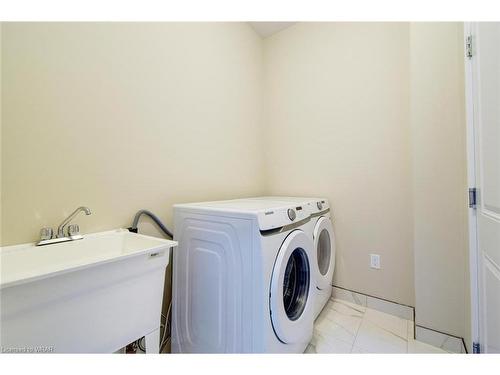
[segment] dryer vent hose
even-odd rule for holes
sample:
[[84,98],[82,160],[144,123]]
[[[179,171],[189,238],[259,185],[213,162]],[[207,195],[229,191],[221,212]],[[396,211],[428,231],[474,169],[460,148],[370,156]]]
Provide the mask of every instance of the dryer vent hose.
[[143,209],[136,213],[131,227],[127,229],[132,232],[137,233],[138,223],[141,216],[144,215],[148,216],[152,219],[165,235],[171,238],[173,238],[173,234],[161,221],[157,216],[150,211]]

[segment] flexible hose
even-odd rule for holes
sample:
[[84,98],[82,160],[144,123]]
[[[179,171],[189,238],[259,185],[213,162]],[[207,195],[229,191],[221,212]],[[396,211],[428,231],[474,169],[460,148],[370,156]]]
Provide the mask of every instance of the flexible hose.
[[[173,238],[173,234],[161,221],[157,216],[148,210],[143,209],[138,211],[135,215],[132,225],[128,230],[137,233],[138,231],[138,223],[141,216],[144,215],[149,216],[157,225],[167,237]],[[172,302],[170,302],[166,318],[165,324],[163,328],[163,334],[161,339],[160,348],[160,353],[162,352],[164,347],[168,342],[170,338],[169,330],[170,326],[169,321],[171,312]],[[146,352],[144,345],[143,346],[144,337],[140,338],[142,339],[137,340],[137,344],[140,350]]]
[[170,334],[171,328],[170,320],[171,318],[171,312],[172,302],[170,302],[167,313],[166,322],[165,324],[163,337],[160,344],[160,351],[163,351],[163,349],[168,340],[171,336]]
[[143,209],[139,211],[138,211],[135,216],[132,225],[130,229],[135,232],[137,233],[137,228],[140,217],[143,215],[149,216],[156,224],[168,237],[173,238],[173,234],[160,220],[156,215],[149,211],[144,209]]

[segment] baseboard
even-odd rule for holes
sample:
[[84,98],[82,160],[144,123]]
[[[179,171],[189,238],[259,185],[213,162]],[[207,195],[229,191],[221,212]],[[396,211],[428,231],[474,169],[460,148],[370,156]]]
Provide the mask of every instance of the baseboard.
[[412,306],[401,304],[396,302],[362,293],[334,285],[332,292],[332,296],[335,298],[345,300],[349,302],[370,308],[408,320],[413,321],[415,316],[414,307]]
[[[415,322],[415,307],[402,304],[345,288],[333,285],[332,292],[332,297],[350,302],[355,304],[373,309]],[[436,330],[414,324],[414,338],[419,341],[423,342],[453,353],[468,353],[464,339],[460,337],[452,335]]]
[[434,346],[453,353],[460,353],[467,354],[468,352],[463,338],[445,333],[437,330],[432,329],[418,325],[416,325],[415,334],[417,340]]

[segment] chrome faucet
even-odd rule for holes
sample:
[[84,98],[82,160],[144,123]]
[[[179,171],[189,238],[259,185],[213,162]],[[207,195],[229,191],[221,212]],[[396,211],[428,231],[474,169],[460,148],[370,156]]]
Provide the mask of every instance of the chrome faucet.
[[[86,216],[91,214],[90,208],[82,206],[80,207],[79,207],[60,224],[57,231],[57,238],[60,238],[65,237],[64,230],[65,226],[81,211],[85,212]],[[79,226],[70,226],[69,229],[73,229],[68,232],[68,235],[71,235],[72,230],[77,233],[79,232],[78,227]]]
[[[41,233],[40,231],[41,238],[39,242],[35,245],[39,246],[63,242],[76,240],[83,239],[83,236],[79,232],[79,226],[75,224],[68,225],[76,216],[79,212],[83,212],[87,215],[91,215],[91,211],[88,207],[80,206],[60,224],[57,230],[57,235],[53,236],[53,228],[42,228]],[[65,228],[68,224],[67,235],[65,235]]]

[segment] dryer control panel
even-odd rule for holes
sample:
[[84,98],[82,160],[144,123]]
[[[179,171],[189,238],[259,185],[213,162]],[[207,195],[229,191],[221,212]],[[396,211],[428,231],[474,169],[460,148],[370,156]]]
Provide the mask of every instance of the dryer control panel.
[[310,215],[309,209],[304,205],[294,205],[293,206],[274,208],[259,213],[258,216],[259,226],[260,230],[268,230],[278,228],[295,223],[300,222],[305,219],[309,219]]
[[312,215],[327,211],[330,207],[328,200],[323,198],[319,198],[309,202],[309,207]]

